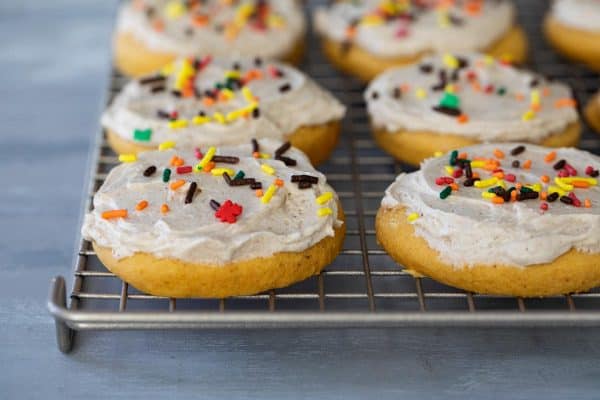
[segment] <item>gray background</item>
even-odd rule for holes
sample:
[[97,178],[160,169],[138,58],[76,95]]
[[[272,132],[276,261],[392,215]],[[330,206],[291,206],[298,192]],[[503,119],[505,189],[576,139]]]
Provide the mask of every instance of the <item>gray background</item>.
[[0,399],[73,398],[191,398],[349,398],[504,398],[597,399],[600,378],[598,330],[434,329],[319,331],[148,332],[80,333],[74,352],[69,357],[57,352],[53,323],[44,306],[50,277],[59,274],[70,276],[72,253],[79,226],[80,205],[89,143],[97,127],[108,75],[110,38],[116,1],[3,1],[0,5],[0,91],[2,102],[0,109],[0,178],[3,184],[0,203]]

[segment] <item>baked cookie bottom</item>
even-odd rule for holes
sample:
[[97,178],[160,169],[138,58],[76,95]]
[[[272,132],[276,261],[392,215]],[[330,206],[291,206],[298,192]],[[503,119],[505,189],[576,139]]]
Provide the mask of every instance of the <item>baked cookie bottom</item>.
[[[363,81],[368,82],[384,71],[389,68],[413,64],[429,53],[425,52],[412,56],[396,57],[392,58],[376,56],[356,45],[351,46],[347,51],[342,50],[341,43],[326,38],[322,38],[322,45],[324,53],[332,64],[342,71],[358,78]],[[526,60],[528,46],[526,36],[522,28],[518,26],[513,26],[504,36],[483,52],[491,55],[495,57],[501,57],[509,55],[514,63],[520,64]]]
[[[303,280],[317,274],[334,260],[341,250],[346,228],[344,224],[335,230],[334,236],[325,238],[304,251],[298,252],[281,252],[269,257],[240,261],[222,265],[197,264],[176,259],[158,258],[148,253],[138,253],[118,260],[113,256],[111,248],[99,246],[93,241],[93,247],[99,258],[109,270],[140,291],[157,296],[180,298],[198,297],[211,298],[224,298],[232,296],[249,295],[259,293],[269,289],[281,288]],[[338,202],[338,219],[344,220],[344,213]]]
[[[333,121],[319,125],[303,126],[297,129],[290,135],[287,138],[293,146],[304,152],[309,158],[313,165],[317,165],[328,159],[337,144],[340,135],[341,125],[340,121]],[[158,146],[149,146],[133,141],[125,139],[112,130],[107,129],[107,140],[112,149],[119,154],[137,154],[145,151],[156,150]]]
[[[161,52],[150,49],[130,32],[121,32],[117,34],[114,43],[114,63],[118,70],[124,74],[131,77],[138,77],[150,74],[158,70],[165,65],[175,60],[178,56],[177,54]],[[299,40],[288,53],[279,58],[283,61],[296,65],[300,63],[304,55],[305,45],[304,41]]]
[[[474,139],[452,134],[447,134],[424,131],[402,131],[390,132],[382,128],[372,128],[374,138],[378,145],[385,151],[398,160],[411,165],[417,166],[425,159],[433,156],[435,152],[441,151],[445,153],[452,150],[480,143],[480,141]],[[563,132],[553,134],[545,138],[537,144],[550,147],[573,147],[578,144],[581,134],[581,126],[579,122],[571,123]]]
[[600,133],[600,93],[594,96],[585,107],[584,112],[585,117],[588,123],[596,132]]
[[376,217],[376,233],[378,241],[393,259],[405,267],[445,284],[477,293],[526,297],[539,297],[587,291],[600,284],[600,253],[585,253],[572,249],[550,263],[538,264],[522,268],[497,264],[491,265],[477,265],[469,267],[457,268],[443,262],[443,256],[429,246],[425,239],[416,235],[413,226],[408,222],[406,209],[402,206],[391,208],[380,208]]
[[545,35],[547,39],[557,51],[566,57],[576,61],[583,62],[596,71],[600,71],[600,33],[587,31],[564,25],[551,15],[547,15],[544,20],[543,27]]

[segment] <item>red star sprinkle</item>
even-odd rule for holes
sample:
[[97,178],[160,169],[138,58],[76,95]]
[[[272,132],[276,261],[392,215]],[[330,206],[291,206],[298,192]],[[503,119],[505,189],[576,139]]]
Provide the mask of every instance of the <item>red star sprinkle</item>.
[[215,217],[219,219],[221,222],[234,223],[237,221],[237,217],[241,215],[243,210],[242,206],[236,203],[234,203],[230,200],[228,200],[223,203],[215,213]]

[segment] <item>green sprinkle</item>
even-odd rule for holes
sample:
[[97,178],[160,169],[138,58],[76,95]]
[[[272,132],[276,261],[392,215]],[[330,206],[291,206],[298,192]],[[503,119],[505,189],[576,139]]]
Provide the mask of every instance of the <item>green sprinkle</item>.
[[439,105],[445,107],[453,109],[458,109],[460,106],[460,100],[458,96],[452,93],[446,92],[445,92],[443,97],[441,100]]
[[168,168],[166,168],[163,172],[162,180],[166,183],[169,182],[171,175],[171,170]]
[[522,192],[526,193],[533,192],[534,190],[530,188],[523,186],[522,186],[520,190]]
[[440,197],[440,199],[445,199],[451,194],[452,190],[453,189],[449,186],[446,187],[446,188],[441,191],[439,195]]
[[450,155],[449,165],[450,164],[452,166],[456,165],[456,163],[458,156],[458,152],[457,150],[453,150]]
[[242,179],[246,176],[245,175],[244,171],[240,170],[240,172],[239,170],[235,176],[234,176],[233,180]]
[[505,93],[506,95],[506,89],[503,87],[502,87],[498,89],[497,92],[498,95],[503,96]]
[[149,141],[152,135],[152,130],[150,129],[140,130],[142,129],[135,129],[134,132],[134,140],[146,142]]

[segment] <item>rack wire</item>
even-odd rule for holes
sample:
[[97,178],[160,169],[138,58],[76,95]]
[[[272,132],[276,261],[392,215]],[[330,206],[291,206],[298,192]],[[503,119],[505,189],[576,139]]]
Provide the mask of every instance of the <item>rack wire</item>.
[[[310,45],[302,69],[322,85],[334,93],[348,108],[348,115],[344,122],[341,142],[329,162],[320,168],[339,195],[346,213],[347,235],[343,250],[336,260],[321,274],[289,287],[255,295],[216,300],[204,299],[168,299],[141,293],[109,272],[99,261],[89,242],[81,239],[76,256],[73,286],[67,305],[65,279],[59,276],[52,281],[48,306],[56,321],[58,346],[62,352],[70,352],[76,330],[104,329],[293,328],[448,326],[498,327],[503,326],[600,326],[600,288],[584,293],[535,299],[480,295],[443,285],[425,277],[415,277],[401,268],[375,243],[374,218],[385,189],[399,172],[411,169],[398,163],[378,149],[371,138],[363,97],[364,85],[335,71],[322,56],[317,41],[312,35],[309,40]],[[548,3],[543,0],[518,1],[520,22],[526,29],[531,45],[530,67],[551,77],[568,82],[572,87],[579,104],[583,105],[600,85],[599,76],[583,67],[564,60],[548,47],[541,34],[541,20]],[[92,196],[119,160],[106,143],[104,132],[99,132],[92,159],[85,210],[90,210]],[[600,138],[586,127],[581,148],[600,154]],[[111,78],[109,102],[127,80],[114,71]]]

